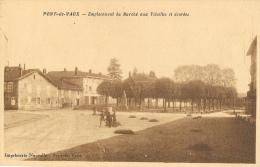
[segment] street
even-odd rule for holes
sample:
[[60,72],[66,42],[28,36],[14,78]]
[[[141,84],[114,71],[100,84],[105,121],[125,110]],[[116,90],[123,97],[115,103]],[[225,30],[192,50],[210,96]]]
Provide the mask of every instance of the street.
[[[5,128],[5,139],[4,143],[5,149],[5,153],[10,154],[27,154],[31,153],[36,154],[46,154],[74,147],[80,145],[118,135],[113,133],[117,129],[130,129],[134,131],[137,131],[168,122],[186,117],[186,114],[159,113],[141,112],[117,112],[117,121],[121,123],[123,126],[113,127],[110,128],[106,126],[99,127],[99,115],[92,115],[92,111],[72,110],[47,110],[45,111],[29,111],[5,112],[5,125],[8,124],[8,121],[12,120],[14,126],[10,126],[9,128]],[[40,118],[38,119],[34,119],[20,123],[15,122],[15,119],[21,119],[21,115],[25,116],[34,114]],[[149,122],[146,120],[140,120],[141,117],[145,117],[151,119],[156,119],[160,122]],[[135,115],[137,118],[127,118],[131,115]],[[8,116],[11,114],[12,116],[9,120]]]

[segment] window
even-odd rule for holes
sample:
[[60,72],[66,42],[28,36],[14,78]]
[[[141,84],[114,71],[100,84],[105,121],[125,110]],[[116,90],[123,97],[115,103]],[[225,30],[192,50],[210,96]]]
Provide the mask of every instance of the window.
[[27,88],[28,93],[31,93],[32,91],[31,85],[30,84],[26,85],[28,86],[28,90]]
[[46,99],[47,103],[47,104],[51,104],[51,99],[49,98]]
[[77,95],[79,95],[79,91],[77,91]]
[[34,80],[36,77],[34,74],[33,76]]
[[88,91],[88,85],[86,85],[85,90],[86,94]]
[[13,90],[13,82],[8,82],[7,88],[7,92],[12,92]]
[[37,96],[36,103],[37,104],[41,104],[41,99],[38,97]]
[[6,83],[4,81],[4,92],[8,91],[7,90]]
[[27,86],[25,82],[24,84],[24,89],[26,89],[26,85]]

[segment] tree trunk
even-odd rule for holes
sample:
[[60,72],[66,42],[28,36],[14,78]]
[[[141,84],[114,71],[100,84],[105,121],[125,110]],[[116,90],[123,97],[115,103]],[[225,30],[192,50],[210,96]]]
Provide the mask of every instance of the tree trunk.
[[166,99],[164,99],[164,110],[166,113]]
[[140,96],[139,105],[139,109],[141,112],[142,105],[141,107],[142,103],[142,98]]
[[204,98],[203,101],[203,110],[205,113],[206,107],[206,98]]
[[213,112],[215,108],[215,104],[213,103],[215,103],[215,99],[213,97],[212,102],[212,104]]
[[156,98],[156,107],[158,110],[158,98]]
[[212,100],[208,99],[209,108],[209,112],[210,110],[211,105],[210,107],[210,101]]
[[172,102],[173,100],[173,113],[175,109],[175,104],[174,106],[175,102],[175,100],[173,98]]
[[193,111],[194,102],[193,98],[191,103],[192,107],[192,113]]
[[201,103],[201,99],[199,99],[198,104],[198,111],[200,112]]
[[165,99],[163,97],[163,108],[165,105],[164,106],[165,103]]
[[168,101],[168,108],[170,108],[170,100],[166,100]]
[[117,109],[118,107],[118,97],[116,98],[117,100]]
[[180,112],[182,109],[182,101],[180,99],[180,107],[179,105],[180,108]]
[[148,96],[148,111],[150,108],[150,100]]
[[107,102],[107,94],[106,96],[106,101],[105,105],[106,103],[106,109],[108,107]]

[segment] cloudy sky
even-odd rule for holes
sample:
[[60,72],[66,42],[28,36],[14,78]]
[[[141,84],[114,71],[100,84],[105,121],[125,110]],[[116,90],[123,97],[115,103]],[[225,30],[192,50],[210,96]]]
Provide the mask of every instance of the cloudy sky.
[[[177,66],[193,64],[202,66],[213,63],[217,64],[222,68],[229,67],[234,69],[236,75],[238,92],[247,92],[250,79],[249,67],[251,59],[245,55],[254,37],[259,33],[260,26],[259,1],[213,1],[179,2],[163,1],[159,3],[151,0],[142,2],[136,1],[113,1],[109,3],[105,1],[96,2],[92,1],[39,1],[11,1],[3,0],[0,7],[1,21],[1,65],[5,66],[9,60],[9,66],[16,66],[20,63],[26,64],[26,68],[45,68],[49,71],[66,69],[74,70],[76,66],[83,71],[101,72],[105,74],[110,59],[116,57],[121,65],[124,78],[135,67],[141,72],[147,73],[152,70],[160,77],[164,76],[173,78],[174,70]],[[162,12],[167,13],[184,12],[189,13],[189,17],[122,17],[91,17],[82,15],[78,17],[43,16],[43,12],[78,12],[82,13],[95,12],[136,12],[140,13],[147,12]]]

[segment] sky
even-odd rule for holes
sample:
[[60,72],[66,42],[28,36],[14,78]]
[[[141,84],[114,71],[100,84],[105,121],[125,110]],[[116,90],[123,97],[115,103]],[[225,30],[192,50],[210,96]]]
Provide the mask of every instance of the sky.
[[[45,68],[49,71],[60,71],[64,69],[73,70],[77,67],[84,72],[92,68],[92,72],[106,74],[110,59],[116,57],[121,65],[124,78],[128,77],[128,73],[136,67],[139,72],[149,73],[149,71],[154,71],[157,77],[168,77],[173,78],[175,68],[182,65],[199,65],[216,64],[223,68],[233,68],[237,79],[237,89],[239,93],[247,93],[250,80],[250,57],[245,55],[254,37],[258,34],[260,29],[259,8],[260,3],[255,1],[162,1],[158,4],[155,0],[146,1],[113,1],[56,1],[47,0],[43,1],[11,1],[3,0],[0,5],[1,43],[1,67],[6,66],[8,61],[10,66],[16,66],[20,64],[26,64],[26,68]],[[167,13],[184,12],[189,13],[189,17],[149,17],[128,17],[124,16],[116,17],[97,17],[83,16],[75,17],[43,16],[43,12],[78,12],[82,13],[95,12],[139,12],[162,12]]]

